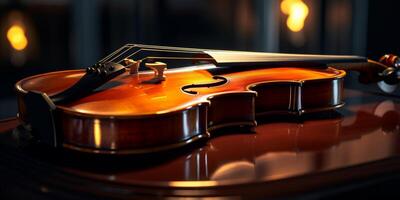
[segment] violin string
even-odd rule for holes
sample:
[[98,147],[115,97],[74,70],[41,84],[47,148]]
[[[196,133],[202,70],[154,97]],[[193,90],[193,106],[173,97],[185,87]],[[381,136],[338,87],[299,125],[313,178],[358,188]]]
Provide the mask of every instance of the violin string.
[[[111,60],[107,60],[111,62],[120,57],[124,54],[130,50],[135,47],[139,47],[140,48],[129,55],[123,58],[117,62],[115,63],[121,63],[124,59],[129,58],[143,50],[147,50],[148,49],[143,49],[142,45],[128,44],[126,44],[125,47],[129,47],[130,48],[124,51],[118,55],[116,56],[112,56],[115,57]],[[143,45],[145,46],[146,46],[148,45]]]
[[[166,47],[150,45],[143,45],[129,44],[125,44],[125,45],[121,47],[105,57],[100,60],[99,62],[110,62],[114,61],[119,58],[123,55],[129,53],[130,50],[135,47],[136,47],[140,48],[127,56],[124,57],[116,63],[121,63],[124,59],[133,57],[136,53],[137,54],[142,51],[165,52],[186,53],[200,53],[201,49],[188,48],[170,47]],[[187,58],[181,57],[184,59],[194,59],[192,58]],[[166,59],[168,57],[158,57]],[[174,59],[178,59],[178,57],[174,57]],[[148,58],[147,56],[146,58],[140,60],[142,60]],[[157,57],[152,57],[155,58]]]
[[[122,57],[122,55],[127,54],[134,48],[136,47],[139,49],[134,51],[117,62],[117,63],[121,63],[125,58],[130,58],[139,53],[144,51],[153,52],[165,52],[194,54],[197,53],[201,53],[200,49],[189,48],[167,47],[163,47],[147,45],[126,44],[107,56],[100,60],[99,62],[112,61]],[[283,59],[289,61],[293,60],[297,60],[301,58],[306,61],[307,60],[314,60],[314,57],[309,57],[302,55],[293,55],[289,56],[281,55],[277,55],[272,53],[268,56],[268,60],[272,62],[277,60],[277,59],[281,60]],[[181,57],[146,57],[139,60],[152,59],[157,59],[155,58],[162,59],[180,59],[185,60],[189,59],[196,60],[213,60],[211,59]],[[328,59],[329,58],[321,58],[316,60],[321,60]]]
[[126,50],[122,51],[121,49],[122,52],[116,56],[113,56],[107,60],[107,62],[111,62],[115,60],[120,57],[120,56],[124,54],[133,48],[135,47],[133,46],[128,47]]
[[[127,51],[128,51],[132,48],[136,46],[133,44],[125,44],[125,45],[121,47],[115,51],[105,57],[98,62],[110,62],[115,59],[119,57]],[[123,50],[126,49],[127,47],[128,49],[124,51]],[[123,52],[121,53],[118,52],[120,52],[123,51]],[[118,55],[117,52],[118,53],[120,53]],[[112,58],[114,59],[111,59]]]
[[[129,58],[130,58],[136,54],[142,51],[146,51],[161,52],[166,52],[183,53],[197,53],[199,52],[191,51],[187,51],[171,50],[156,49],[152,49],[142,48],[136,51],[124,58],[117,62],[118,63],[122,62],[124,59]],[[143,60],[142,58],[141,60]]]
[[149,50],[163,52],[173,52],[177,53],[175,52],[180,53],[200,53],[197,51],[188,51],[184,50],[170,49],[143,49],[145,50]]
[[182,51],[199,52],[206,51],[209,49],[204,49],[190,48],[174,47],[161,46],[149,45],[142,45],[138,44],[140,45],[135,45],[138,46],[142,48],[150,49],[167,50]]
[[138,49],[138,50],[133,52],[133,53],[122,59],[117,62],[118,63],[120,63],[124,60],[131,57],[141,51],[142,51],[142,49]]
[[125,45],[121,47],[116,50],[110,54],[100,60],[99,62],[103,62],[107,60],[114,55],[119,52],[124,48],[127,46]]
[[149,59],[157,59],[174,60],[189,60],[206,61],[212,61],[215,59],[209,58],[201,58],[185,57],[160,57],[148,56],[150,57],[146,57],[142,59],[141,60],[141,61]]
[[108,61],[113,57],[118,54],[123,50],[127,48],[125,47],[126,46],[122,47],[110,54],[106,57],[101,60],[100,61],[100,62],[104,62]]

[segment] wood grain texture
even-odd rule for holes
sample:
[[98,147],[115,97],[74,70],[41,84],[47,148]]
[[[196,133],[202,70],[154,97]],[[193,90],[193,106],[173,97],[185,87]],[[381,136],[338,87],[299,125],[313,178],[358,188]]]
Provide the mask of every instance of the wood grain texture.
[[[182,87],[187,85],[209,83],[215,82],[212,72],[214,66],[197,67],[182,68],[166,71],[166,80],[159,84],[144,84],[143,81],[150,79],[153,75],[146,71],[133,76],[128,72],[114,79],[92,94],[73,102],[67,104],[57,105],[57,112],[58,132],[62,134],[64,143],[69,147],[76,147],[80,150],[94,150],[98,153],[120,153],[126,150],[126,153],[142,152],[148,150],[173,148],[190,142],[194,138],[203,138],[208,136],[207,129],[215,129],[228,126],[256,126],[255,118],[256,114],[290,113],[301,114],[307,111],[318,111],[332,109],[342,105],[342,82],[346,72],[332,68],[320,69],[313,69],[286,67],[272,68],[255,68],[251,70],[226,73],[221,75],[229,81],[222,85],[212,87],[194,88],[198,93],[194,95],[183,92]],[[27,115],[33,114],[25,112],[24,94],[28,91],[38,91],[45,92],[50,96],[65,90],[79,80],[84,74],[84,70],[73,70],[48,73],[26,78],[16,84],[18,95],[21,119],[25,120]]]

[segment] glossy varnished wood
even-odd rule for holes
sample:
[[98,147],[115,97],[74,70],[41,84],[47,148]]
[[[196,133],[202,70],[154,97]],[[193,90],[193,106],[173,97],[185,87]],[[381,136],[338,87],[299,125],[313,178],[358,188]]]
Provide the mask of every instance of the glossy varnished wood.
[[[228,80],[229,84],[217,87],[202,89],[197,89],[200,95],[190,95],[181,91],[181,87],[195,83],[209,83],[214,82],[212,75],[209,71],[193,68],[186,69],[172,70],[166,72],[167,80],[159,84],[142,84],[141,82],[152,77],[152,73],[141,73],[139,76],[135,75],[130,75],[128,71],[123,75],[114,79],[111,83],[108,84],[110,88],[93,94],[66,105],[60,108],[73,112],[90,115],[103,116],[129,116],[127,117],[145,115],[160,114],[180,110],[196,103],[206,102],[208,97],[221,93],[230,93],[248,91],[248,86],[268,82],[287,82],[285,81],[297,82],[313,80],[320,80],[338,78],[343,78],[345,72],[331,69],[327,70],[296,68],[281,68],[261,69],[232,73],[224,75]],[[27,78],[17,83],[17,88],[27,91],[35,90],[45,92],[50,96],[67,88],[76,82],[83,75],[84,71],[76,70],[65,71],[49,73]]]
[[[92,94],[76,101],[61,105],[57,105],[57,120],[58,132],[62,133],[64,146],[78,150],[99,153],[139,153],[172,148],[209,136],[208,130],[229,126],[256,126],[255,116],[280,112],[298,114],[317,111],[333,109],[342,105],[342,83],[345,72],[331,68],[321,69],[292,68],[287,67],[271,68],[255,68],[251,70],[226,73],[221,75],[229,81],[222,85],[206,88],[193,88],[199,94],[189,94],[183,91],[182,87],[193,84],[210,83],[215,82],[212,72],[215,66],[211,65],[183,68],[166,71],[166,80],[159,84],[145,84],[141,82],[151,78],[152,74],[148,72],[142,72],[138,75],[132,75],[128,72],[114,79]],[[39,91],[44,92],[51,96],[66,89],[78,81],[84,72],[79,70],[48,73],[24,79],[16,84],[19,98],[20,117],[23,121],[29,113],[25,111],[24,95],[26,91]]]
[[[14,188],[3,191],[15,195],[15,188],[21,186],[23,194],[55,197],[69,195],[94,199],[105,198],[124,199],[138,197],[146,198],[173,197],[206,197],[251,198],[264,199],[268,197],[286,197],[305,193],[309,197],[310,192],[317,191],[319,195],[328,195],[332,192],[341,192],[345,189],[355,189],[390,178],[395,178],[400,169],[400,102],[397,96],[388,96],[375,90],[363,91],[346,89],[344,94],[346,105],[337,112],[299,117],[261,118],[254,133],[241,133],[234,130],[226,130],[214,135],[205,145],[193,146],[184,150],[177,150],[159,155],[140,157],[133,156],[109,158],[102,156],[75,154],[68,151],[41,149],[35,145],[30,148],[24,146],[17,136],[18,131],[0,134],[0,161],[3,172],[1,177],[7,184],[1,188]],[[10,123],[0,123],[0,130],[6,130],[18,123],[10,121]],[[328,188],[333,189],[327,194],[320,191]]]

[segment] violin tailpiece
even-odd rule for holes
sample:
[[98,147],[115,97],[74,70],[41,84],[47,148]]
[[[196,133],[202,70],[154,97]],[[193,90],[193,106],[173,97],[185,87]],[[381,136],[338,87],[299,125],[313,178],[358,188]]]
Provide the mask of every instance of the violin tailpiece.
[[79,81],[67,89],[55,95],[51,96],[52,101],[56,103],[72,101],[86,96],[95,90],[112,79],[125,72],[125,67],[119,64],[113,63],[98,63],[92,67],[88,67],[83,77],[79,79]]

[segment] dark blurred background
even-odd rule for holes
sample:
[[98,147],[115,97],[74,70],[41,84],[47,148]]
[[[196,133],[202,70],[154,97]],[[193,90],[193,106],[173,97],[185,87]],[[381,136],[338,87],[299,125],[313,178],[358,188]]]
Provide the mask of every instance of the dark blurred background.
[[399,54],[399,40],[397,30],[399,19],[398,11],[400,3],[386,0],[375,1],[367,0],[146,0],[141,1],[71,0],[0,0],[0,118],[15,116],[17,109],[13,86],[15,82],[24,77],[35,74],[64,69],[82,68],[93,64],[102,57],[126,43],[137,43],[191,47],[297,53],[342,54],[352,54],[366,56],[375,59],[386,53]]

